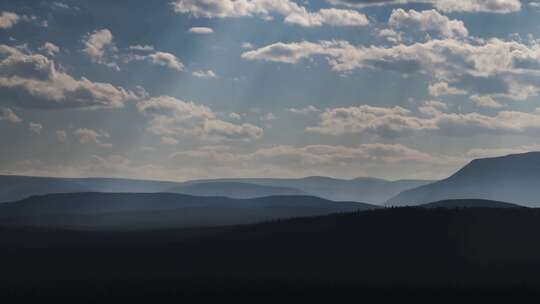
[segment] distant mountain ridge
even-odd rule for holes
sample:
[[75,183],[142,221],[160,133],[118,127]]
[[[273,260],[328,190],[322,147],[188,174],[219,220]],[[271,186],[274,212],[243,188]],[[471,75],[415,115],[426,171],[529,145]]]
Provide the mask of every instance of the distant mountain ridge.
[[359,178],[347,180],[316,176],[303,178],[291,179],[262,178],[212,179],[181,182],[124,179],[112,178],[61,178],[0,175],[0,203],[24,199],[30,196],[57,193],[92,192],[152,193],[165,192],[191,194],[201,196],[225,196],[233,198],[251,198],[278,195],[311,195],[335,201],[351,201],[381,204],[404,190],[413,188],[432,182],[416,180],[389,181],[372,178]]
[[328,177],[316,176],[300,178],[295,179],[289,178],[237,178],[215,179],[197,180],[186,182],[188,184],[215,182],[235,182],[246,183],[264,186],[293,188],[312,195],[331,200],[338,201],[350,201],[365,202],[373,204],[382,204],[392,197],[405,190],[428,184],[432,182],[427,180],[404,180],[390,181],[374,178],[367,178],[363,177],[347,180]]
[[118,229],[122,230],[145,229],[157,229],[232,225],[261,222],[271,220],[365,210],[377,208],[377,206],[354,202],[335,202],[311,196],[274,196],[251,199],[234,199],[223,197],[201,197],[170,193],[67,193],[35,196],[19,201],[0,204],[0,225],[11,225],[87,229]]
[[455,199],[453,200],[446,200],[440,201],[419,205],[419,207],[426,208],[444,208],[448,209],[463,208],[496,208],[500,209],[513,208],[525,208],[525,207],[515,204],[497,201],[477,199]]
[[530,152],[528,153],[507,155],[507,156],[480,159],[473,160],[453,175],[443,180],[404,191],[388,201],[387,205],[395,206],[416,205],[442,200],[457,199],[482,199],[509,202],[532,207],[537,206],[540,201],[540,152]]

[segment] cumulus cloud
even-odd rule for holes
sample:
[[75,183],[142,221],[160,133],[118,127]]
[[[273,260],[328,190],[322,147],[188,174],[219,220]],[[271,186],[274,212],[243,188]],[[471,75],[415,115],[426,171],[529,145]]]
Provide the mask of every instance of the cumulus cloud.
[[196,34],[210,34],[214,32],[212,28],[206,27],[193,27],[189,29],[188,32]]
[[439,101],[427,101],[422,105],[418,108],[419,112],[423,114],[431,116],[435,116],[440,114],[446,111],[448,108],[447,104],[444,103]]
[[50,42],[45,42],[41,48],[40,46],[40,50],[51,57],[54,57],[59,51],[60,53],[60,48],[56,45]]
[[101,131],[96,131],[91,129],[83,128],[79,128],[74,131],[73,134],[77,139],[80,144],[94,144],[103,147],[112,147],[112,144],[108,143],[104,143],[103,144],[102,139],[110,137],[108,133]]
[[493,108],[500,108],[504,107],[504,105],[497,101],[492,97],[488,95],[474,95],[470,96],[470,98],[473,103],[480,107]]
[[12,109],[8,108],[0,108],[0,121],[4,120],[12,123],[18,123],[22,122],[22,120]]
[[109,29],[103,29],[99,30],[96,30],[92,33],[87,35],[83,41],[85,47],[83,50],[94,62],[105,65],[116,70],[120,70],[119,69],[118,65],[114,62],[114,58],[116,58],[117,49],[113,42],[113,35]]
[[306,131],[330,135],[357,134],[368,133],[387,138],[410,135],[419,132],[431,132],[443,135],[456,136],[470,136],[478,134],[493,134],[497,135],[518,134],[531,135],[540,130],[540,111],[531,113],[512,111],[501,111],[492,116],[485,115],[473,112],[469,113],[445,113],[446,106],[432,102],[429,109],[425,107],[422,114],[430,114],[426,118],[414,115],[411,111],[400,107],[393,107],[389,108],[364,105],[355,107],[327,109],[320,114],[319,125],[306,128]]
[[29,130],[37,134],[41,134],[42,128],[43,130],[43,125],[38,123],[30,122],[29,125]]
[[413,3],[421,3],[432,4],[437,9],[444,12],[483,12],[505,14],[520,11],[521,7],[521,3],[520,0],[326,0],[334,4],[358,7],[363,7],[377,5],[389,5]]
[[393,10],[388,22],[389,26],[395,29],[419,31],[423,33],[429,33],[445,37],[468,37],[468,31],[463,22],[459,20],[451,20],[447,17],[442,15],[435,10],[427,10],[419,12],[411,9],[408,12],[400,8]]
[[411,167],[426,166],[446,166],[450,164],[454,165],[462,161],[454,158],[441,155],[433,155],[399,144],[390,144],[375,143],[351,146],[317,145],[298,146],[284,145],[276,145],[249,152],[237,152],[228,147],[201,147],[196,149],[176,152],[170,156],[171,160],[181,165],[183,169],[187,167],[202,168],[210,176],[246,176],[260,175],[262,171],[265,176],[288,176],[327,175],[355,177],[372,171],[375,167],[393,168],[410,165]]
[[153,45],[130,45],[128,49],[130,50],[144,52],[151,52],[155,50]]
[[65,143],[67,140],[67,132],[64,130],[57,130],[56,133],[56,137],[57,141],[61,143]]
[[56,69],[54,61],[42,55],[24,52],[16,48],[5,45],[0,45],[0,92],[4,95],[4,103],[12,103],[18,107],[37,108],[74,108],[85,109],[108,108],[118,108],[123,106],[125,102],[139,98],[136,94],[132,92],[108,83],[93,82],[84,77],[76,79],[69,75]]
[[312,105],[309,105],[309,106],[302,108],[289,108],[288,111],[292,113],[299,114],[307,115],[309,114],[316,113],[320,112],[320,109]]
[[192,72],[192,75],[198,78],[206,79],[217,78],[218,78],[214,71],[210,70],[204,71],[206,70],[198,70],[200,71],[196,71]]
[[0,15],[0,29],[8,29],[12,27],[18,23],[20,19],[20,18],[16,13],[3,11]]
[[161,138],[161,142],[162,144],[171,145],[175,145],[179,143],[180,142],[176,139],[172,137],[168,137],[166,136]]
[[284,22],[298,25],[306,27],[315,27],[324,25],[341,26],[364,26],[370,23],[365,15],[354,10],[330,8],[312,12],[292,1],[288,0],[205,0],[176,0],[173,4],[174,11],[178,13],[187,14],[199,18],[259,17],[265,19],[269,19],[276,15],[284,16]]
[[441,82],[434,83],[429,85],[428,90],[430,94],[430,95],[438,97],[438,96],[447,95],[460,95],[467,94],[467,91],[456,88],[451,86],[446,82],[443,81]]
[[[409,75],[415,73],[423,73],[432,77],[437,82],[448,82],[457,83],[464,79],[496,79],[510,89],[520,87],[514,92],[519,92],[522,97],[536,96],[538,88],[534,81],[540,73],[540,45],[534,42],[528,44],[512,40],[508,41],[495,38],[487,40],[464,41],[451,38],[437,39],[409,44],[399,44],[388,47],[372,46],[355,46],[346,41],[326,41],[310,42],[306,41],[287,43],[280,42],[245,52],[241,55],[244,60],[260,60],[293,64],[315,56],[325,57],[330,67],[335,71],[343,73],[359,69],[373,68],[397,72],[404,75]],[[507,94],[511,99],[514,94]],[[497,86],[498,90],[505,87]],[[467,85],[467,80],[462,82]]]
[[164,66],[177,71],[182,71],[184,68],[184,64],[174,55],[170,53],[164,52],[158,52],[148,55],[148,56],[153,64]]
[[175,138],[185,136],[189,136],[196,137],[208,140],[236,140],[247,141],[259,138],[263,133],[262,129],[251,124],[235,124],[220,120],[212,110],[206,106],[180,100],[173,97],[165,96],[161,96],[138,102],[137,107],[140,112],[150,117],[148,131],[154,134],[162,136],[166,136]]

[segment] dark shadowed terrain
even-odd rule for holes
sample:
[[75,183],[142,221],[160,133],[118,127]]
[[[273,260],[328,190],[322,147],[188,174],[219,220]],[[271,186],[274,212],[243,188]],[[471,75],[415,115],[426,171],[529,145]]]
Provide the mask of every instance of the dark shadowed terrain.
[[238,296],[275,301],[293,298],[323,302],[362,298],[399,299],[404,295],[433,296],[441,302],[460,295],[484,297],[517,292],[521,295],[538,291],[540,280],[540,233],[540,210],[523,208],[393,208],[327,216],[292,219],[253,225],[198,229],[174,229],[130,232],[78,231],[15,227],[3,225],[0,229],[0,288],[4,294],[82,294],[95,296],[112,295],[187,297],[224,300]]

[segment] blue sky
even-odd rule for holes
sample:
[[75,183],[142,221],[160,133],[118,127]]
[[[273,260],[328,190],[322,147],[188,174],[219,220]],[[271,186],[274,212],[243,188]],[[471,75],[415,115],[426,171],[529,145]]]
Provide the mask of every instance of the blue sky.
[[57,176],[108,176],[176,180],[200,178],[254,176],[294,177],[324,175],[345,178],[368,176],[394,179],[446,177],[471,159],[540,149],[540,77],[540,2],[512,0],[407,0],[385,1],[344,0],[235,0],[117,1],[65,1],[2,1],[0,7],[0,173]]

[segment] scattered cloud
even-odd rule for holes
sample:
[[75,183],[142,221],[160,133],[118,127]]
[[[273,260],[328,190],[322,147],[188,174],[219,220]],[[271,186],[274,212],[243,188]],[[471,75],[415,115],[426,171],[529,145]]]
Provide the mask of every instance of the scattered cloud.
[[493,134],[497,135],[514,134],[532,135],[540,130],[540,110],[531,113],[512,111],[501,111],[492,116],[475,113],[445,113],[446,106],[439,102],[431,102],[419,110],[424,114],[429,114],[427,118],[414,115],[411,111],[398,106],[389,108],[364,105],[355,107],[327,109],[320,114],[320,123],[316,126],[306,128],[306,131],[329,135],[357,134],[370,133],[383,138],[392,138],[410,135],[419,132],[430,132],[450,136],[470,136],[478,134]]
[[389,26],[395,29],[420,32],[424,34],[432,34],[443,37],[448,37],[452,38],[457,37],[468,37],[468,30],[463,22],[459,20],[452,20],[436,11],[437,10],[427,10],[419,12],[412,9],[408,11],[400,8],[393,10],[388,22]]
[[187,14],[197,18],[221,18],[244,17],[259,17],[265,19],[270,19],[275,15],[283,16],[285,23],[293,24],[305,27],[316,27],[324,25],[339,26],[366,26],[369,22],[367,16],[357,11],[349,9],[344,9],[328,8],[313,12],[308,11],[305,7],[299,5],[293,1],[289,0],[207,0],[203,1],[195,0],[176,0],[173,4],[173,8],[176,13]]
[[354,7],[362,7],[378,5],[391,5],[413,3],[419,3],[432,4],[437,10],[445,12],[482,12],[504,14],[516,12],[521,10],[521,4],[520,0],[326,0],[329,2],[338,5],[342,5]]
[[102,139],[110,137],[108,133],[101,131],[96,131],[92,129],[82,128],[78,128],[72,133],[77,139],[80,144],[94,144],[99,146],[109,148],[113,145],[109,143],[102,143]]
[[41,134],[42,128],[43,130],[43,125],[38,123],[30,122],[29,125],[29,130],[37,134]]
[[83,42],[85,46],[83,50],[92,60],[94,62],[105,65],[115,70],[119,70],[119,66],[117,64],[114,60],[117,56],[118,51],[113,41],[113,35],[109,29],[102,29],[96,30],[91,34],[87,34]]
[[65,143],[67,140],[67,132],[64,130],[57,130],[56,133],[56,138],[59,143]]
[[77,79],[62,71],[57,70],[54,61],[40,54],[31,54],[19,49],[5,45],[0,45],[0,92],[3,96],[4,102],[18,107],[50,109],[67,108],[89,109],[106,108],[117,108],[122,107],[126,101],[138,99],[137,94],[108,83],[93,82],[84,77]]
[[51,57],[53,57],[58,53],[60,52],[60,48],[56,45],[50,42],[45,42],[41,48],[40,46],[40,50],[44,52],[47,55]]
[[289,108],[288,111],[292,113],[306,115],[314,113],[319,113],[321,110],[316,107],[312,105],[309,105],[309,106],[302,108]]
[[439,82],[435,83],[429,85],[428,90],[431,96],[440,97],[438,96],[449,95],[462,95],[467,94],[467,91],[450,86],[447,82],[441,81],[443,82]]
[[174,55],[170,53],[164,52],[155,52],[155,53],[148,55],[148,56],[153,64],[164,66],[173,70],[179,71],[183,71],[184,69],[184,64]]
[[22,120],[12,109],[8,108],[0,108],[0,121],[7,121],[13,123],[18,123],[22,122]]
[[212,28],[206,27],[193,27],[189,29],[188,32],[196,34],[210,34],[214,32]]
[[148,131],[156,135],[172,137],[176,138],[186,136],[197,137],[206,140],[234,140],[247,141],[259,138],[263,133],[262,129],[251,124],[235,124],[218,119],[216,115],[210,108],[206,106],[180,100],[173,97],[165,96],[161,96],[138,102],[137,107],[140,112],[150,117]]
[[480,107],[493,108],[500,108],[504,107],[504,105],[497,101],[492,97],[487,95],[474,95],[470,96],[470,98],[473,103]]
[[0,29],[8,29],[12,27],[18,23],[20,19],[20,18],[16,13],[3,11],[0,15]]
[[218,76],[211,70],[206,70],[208,71],[202,70],[198,70],[200,71],[196,71],[192,72],[192,75],[198,78],[207,79],[218,78]]

